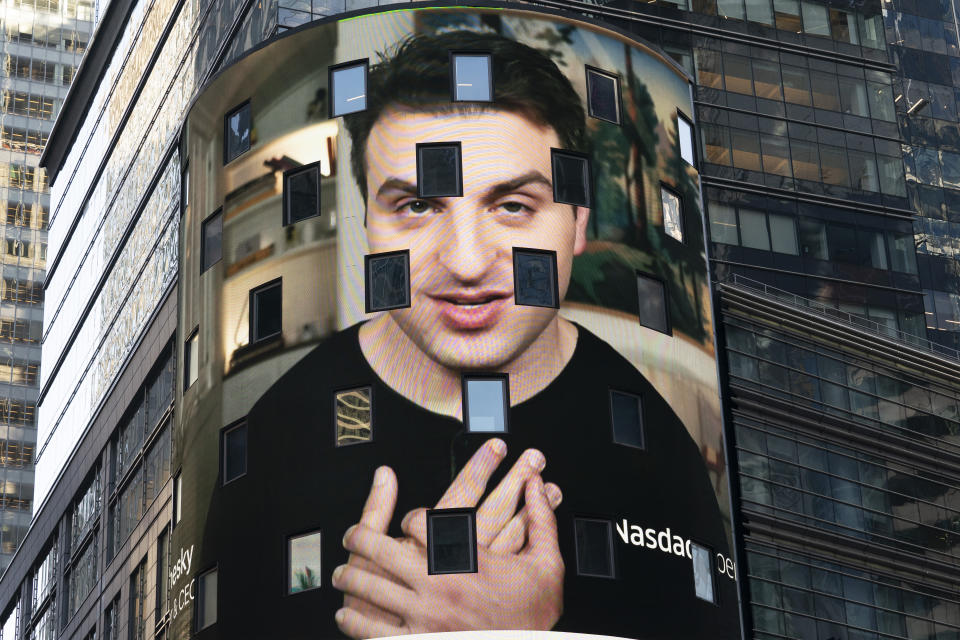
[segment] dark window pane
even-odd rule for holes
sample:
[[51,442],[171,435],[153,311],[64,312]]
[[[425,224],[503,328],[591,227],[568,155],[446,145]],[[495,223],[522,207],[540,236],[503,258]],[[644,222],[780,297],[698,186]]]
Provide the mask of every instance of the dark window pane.
[[639,318],[641,325],[667,334],[671,333],[669,323],[665,286],[660,280],[638,273],[637,276],[639,303]]
[[620,120],[620,93],[619,80],[616,76],[587,68],[588,101],[589,113],[593,117],[619,124]]
[[250,305],[251,313],[250,341],[254,342],[280,334],[282,327],[282,285],[279,281],[251,291]]
[[514,266],[515,304],[524,305],[558,308],[559,304],[559,299],[556,256],[555,252],[518,249],[514,249]]
[[744,9],[743,0],[717,0],[717,10],[719,15],[726,18],[737,19],[744,20]]
[[772,26],[774,22],[773,17],[770,0],[745,0],[747,21],[750,21]]
[[867,98],[866,87],[863,80],[839,76],[838,83],[841,101],[841,109],[843,112],[863,117],[869,117],[870,113],[867,103]]
[[247,425],[243,424],[224,432],[223,449],[223,472],[224,476],[223,480],[225,484],[240,477],[246,473],[247,461]]
[[759,138],[757,132],[737,129],[731,129],[731,135],[733,150],[733,163],[734,167],[740,168],[753,171],[762,171],[762,167]]
[[739,245],[737,225],[736,212],[733,207],[715,202],[709,202],[709,208],[710,230],[710,237],[713,242],[734,245]]
[[852,44],[859,44],[855,16],[855,14],[831,8],[830,12],[831,34],[833,39]]
[[703,141],[703,156],[706,162],[720,165],[731,166],[731,154],[730,147],[729,130],[725,127],[707,124],[703,124],[701,128]]
[[804,27],[804,31],[809,34],[818,35],[830,37],[830,26],[828,16],[828,10],[826,6],[809,2],[805,0],[802,3],[802,14]]
[[820,173],[818,149],[817,144],[794,139],[790,141],[793,173],[796,178],[806,180],[819,182],[821,178]]
[[508,431],[509,395],[508,381],[506,377],[484,377],[464,376],[463,383],[463,392],[464,396],[463,409],[464,420],[467,431],[472,432],[504,432]]
[[822,178],[823,182],[835,185],[849,187],[850,185],[846,154],[843,148],[824,145],[820,145],[820,151]]
[[491,101],[493,97],[493,90],[491,80],[490,54],[453,54],[454,85],[454,101]]
[[330,112],[331,117],[339,116],[364,110],[366,105],[367,62],[363,61],[332,69],[330,81],[331,92],[330,103],[331,107]]
[[613,438],[616,443],[643,449],[645,445],[643,429],[642,404],[641,397],[633,394],[611,390],[610,394],[611,402],[611,413],[613,433]]
[[406,251],[367,255],[365,259],[366,283],[366,309],[367,313],[407,307],[410,305],[409,263],[409,253]]
[[773,4],[777,29],[799,34],[802,30],[802,22],[800,16],[800,5],[798,0],[773,0]]
[[462,195],[461,171],[461,148],[459,143],[444,143],[436,144],[417,144],[417,170],[418,196],[423,197],[456,197]]
[[201,249],[201,272],[205,271],[222,259],[222,220],[223,222],[222,210],[219,210],[202,222],[201,240],[202,244]]
[[320,185],[319,164],[313,164],[284,173],[284,224],[292,224],[320,214]]
[[[755,91],[757,97],[775,100],[782,100],[779,67],[778,63],[769,61],[754,59],[752,62],[754,75]],[[762,0],[765,4],[768,0]]]
[[850,167],[850,174],[851,184],[853,188],[865,191],[875,192],[879,192],[879,182],[874,154],[852,150],[848,150],[848,155]]
[[697,48],[695,51],[695,59],[698,83],[703,86],[708,88],[723,89],[722,64],[722,57],[719,51]]
[[774,214],[769,214],[768,218],[771,237],[772,249],[774,252],[794,255],[798,255],[797,237],[794,219],[790,217]]
[[840,111],[840,105],[838,85],[836,76],[832,74],[815,71],[811,71],[810,76],[813,95],[813,107],[835,111]]
[[577,574],[582,576],[605,577],[611,578],[615,576],[612,525],[611,521],[574,518],[577,567]]
[[807,69],[789,66],[784,65],[781,69],[783,81],[784,95],[786,102],[807,106],[811,106],[810,83],[810,78]]
[[372,441],[372,387],[363,387],[354,389],[335,392],[336,446],[342,446]]
[[767,173],[788,177],[792,177],[789,146],[787,138],[779,136],[767,135],[761,136],[763,156],[762,160],[763,164],[763,169]]
[[457,573],[471,573],[476,571],[475,514],[471,512],[448,510],[428,510],[427,515],[428,543],[428,574]]
[[554,150],[552,154],[552,160],[554,195],[554,200],[559,203],[563,203],[587,207],[591,207],[591,175],[588,158],[581,156]]
[[317,531],[303,535],[291,537],[288,542],[288,592],[292,594],[321,587],[322,553],[322,535],[321,531]]
[[770,244],[765,213],[746,209],[740,209],[739,214],[741,239],[742,245],[746,247],[768,251],[770,250]]
[[754,93],[751,69],[751,63],[750,59],[742,56],[728,54],[723,57],[725,83],[727,91],[750,95]]
[[226,164],[250,149],[251,140],[250,136],[251,124],[251,107],[249,102],[236,108],[225,117],[225,147],[224,158]]

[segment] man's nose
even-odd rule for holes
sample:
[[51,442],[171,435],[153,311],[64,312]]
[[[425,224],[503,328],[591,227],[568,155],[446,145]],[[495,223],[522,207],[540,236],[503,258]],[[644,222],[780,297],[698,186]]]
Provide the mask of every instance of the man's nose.
[[480,281],[487,275],[498,258],[498,253],[495,229],[481,207],[472,207],[466,202],[459,202],[447,214],[440,241],[437,248],[439,261],[454,278],[461,282],[472,283]]

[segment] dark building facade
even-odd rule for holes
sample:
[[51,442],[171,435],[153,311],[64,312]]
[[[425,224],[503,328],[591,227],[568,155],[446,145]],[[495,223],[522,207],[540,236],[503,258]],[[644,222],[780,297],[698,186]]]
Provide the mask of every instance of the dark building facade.
[[[332,74],[372,55],[362,39],[385,45],[402,33],[468,30],[539,39],[584,99],[587,121],[593,188],[553,193],[553,200],[591,209],[585,254],[573,261],[570,289],[564,289],[564,256],[528,238],[509,268],[544,286],[525,293],[531,309],[565,304],[560,313],[596,333],[654,385],[690,435],[726,534],[716,537],[599,501],[589,510],[558,476],[565,467],[542,441],[522,438],[527,401],[484,412],[483,394],[524,394],[509,376],[464,378],[457,394],[481,394],[463,419],[477,427],[449,440],[450,479],[490,436],[501,432],[513,457],[529,444],[547,451],[544,479],[565,493],[556,514],[568,585],[562,629],[642,637],[718,637],[875,640],[960,638],[960,352],[960,51],[955,0],[906,1],[726,0],[535,2],[509,6],[570,29],[537,29],[487,15],[451,20],[419,11],[380,12],[373,2],[113,2],[107,6],[42,160],[52,183],[49,295],[62,310],[44,352],[37,516],[0,583],[0,638],[263,637],[265,630],[239,624],[237,605],[262,588],[292,637],[335,634],[326,609],[350,589],[333,570],[344,550],[340,537],[369,488],[377,465],[396,466],[400,511],[424,505],[439,479],[405,502],[410,469],[390,460],[406,443],[389,439],[389,419],[377,407],[400,413],[383,368],[358,369],[337,358],[371,359],[359,332],[359,350],[331,341],[372,309],[416,309],[421,260],[395,241],[411,229],[380,221],[356,186],[348,141],[362,128],[343,115],[367,87],[345,84],[338,101]],[[723,632],[582,623],[575,603],[603,599],[616,619],[616,586],[631,585],[632,552],[669,572],[682,561],[690,611]],[[647,387],[608,383],[609,460],[652,443],[621,427],[650,406]],[[271,437],[277,419],[332,432],[321,459],[354,465],[357,492],[326,496],[323,483],[347,475],[336,466],[314,472],[313,440]],[[252,61],[281,59],[319,27],[332,30],[309,83]],[[395,204],[418,225],[439,208],[428,197],[471,199],[470,136],[463,134],[459,196],[444,190],[443,173],[431,174],[441,196],[413,193],[431,205]],[[275,498],[277,477],[312,488],[316,503],[350,515],[325,526],[304,497]],[[317,414],[301,417],[289,372],[319,381]],[[692,101],[659,94],[683,75],[648,65],[646,56],[689,73]],[[430,629],[429,625],[356,626],[339,626],[361,636]],[[654,373],[677,361],[702,372],[682,385]],[[607,31],[636,49],[623,63],[599,43]],[[679,335],[718,354],[700,361],[675,347]],[[261,533],[242,529],[274,505],[281,514]],[[338,345],[332,381],[318,374],[327,344]],[[580,164],[557,165],[552,156],[543,175],[582,175]],[[484,323],[480,313],[459,310],[443,316],[452,324]],[[618,318],[607,335],[597,329],[597,307]],[[623,100],[591,103],[614,80]],[[250,545],[265,567],[238,565]],[[697,389],[697,401],[673,402],[675,390]],[[710,581],[692,569],[703,556],[711,559]],[[553,146],[583,160],[572,137]],[[628,266],[629,286],[621,282],[611,253]],[[476,87],[452,84],[452,103]],[[449,303],[473,308],[489,301],[465,297]],[[369,272],[390,286],[373,296]],[[244,87],[230,75],[240,73],[269,100]],[[486,361],[476,360],[467,373],[489,373]],[[368,12],[376,28],[354,34]],[[702,241],[710,269],[698,276]],[[728,614],[737,599],[742,632]],[[596,368],[619,371],[611,360],[594,360]],[[638,132],[621,149],[620,130]],[[557,623],[545,607],[538,626]],[[466,43],[450,54],[484,51]]]

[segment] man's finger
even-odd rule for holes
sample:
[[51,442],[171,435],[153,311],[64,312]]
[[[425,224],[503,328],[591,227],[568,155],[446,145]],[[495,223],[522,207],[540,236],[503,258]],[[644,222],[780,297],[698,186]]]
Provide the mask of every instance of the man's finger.
[[341,565],[334,571],[332,581],[333,586],[344,593],[367,601],[402,618],[412,605],[417,597],[416,593],[411,590],[384,577],[352,565]]
[[361,526],[356,525],[347,530],[343,540],[343,545],[346,550],[363,556],[394,577],[414,588],[427,575],[426,558],[419,555],[413,546],[402,543],[382,533],[376,532]]
[[394,636],[401,635],[407,632],[404,628],[370,618],[363,614],[350,608],[342,608],[336,612],[335,617],[336,622],[341,631],[348,636],[355,639]]
[[[491,551],[498,553],[517,553],[522,549],[526,539],[527,517],[526,506],[520,512],[516,514],[497,536],[489,547]],[[562,501],[562,492],[556,484],[548,483],[544,486],[551,509],[556,509]]]
[[395,474],[389,466],[381,466],[375,472],[372,486],[360,517],[359,524],[375,531],[386,533],[393,515],[397,498],[397,482]]
[[545,554],[555,551],[555,555],[559,559],[558,535],[556,518],[550,506],[545,488],[541,477],[537,474],[526,484],[525,499],[525,510],[527,517],[527,542],[526,553]]
[[503,440],[495,438],[488,441],[478,449],[457,476],[436,505],[436,508],[466,508],[476,506],[483,494],[490,477],[503,459],[507,452],[507,447]]
[[477,531],[478,541],[481,546],[489,546],[515,514],[525,485],[529,478],[543,470],[547,462],[541,451],[529,449],[523,453],[497,486],[487,497],[477,512]]
[[406,535],[415,540],[422,546],[426,547],[427,542],[426,531],[426,509],[422,508],[418,508],[408,512],[401,522],[401,528]]

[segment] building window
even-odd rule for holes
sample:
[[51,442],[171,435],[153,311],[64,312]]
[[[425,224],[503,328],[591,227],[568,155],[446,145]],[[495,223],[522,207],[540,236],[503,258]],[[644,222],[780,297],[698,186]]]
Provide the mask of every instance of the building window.
[[632,393],[610,390],[610,401],[613,438],[616,443],[641,449],[645,449],[645,441],[643,427],[643,408],[641,396]]
[[315,162],[308,165],[285,171],[283,175],[283,226],[294,224],[303,220],[320,215],[320,162]]
[[145,636],[145,616],[144,612],[146,585],[146,559],[141,561],[130,577],[128,632],[128,640],[143,640]]
[[592,206],[592,183],[590,163],[589,158],[585,155],[563,150],[552,149],[552,164],[554,199],[557,203],[576,205],[588,208]]
[[222,226],[223,220],[222,209],[217,209],[214,213],[209,216],[202,222],[201,229],[201,274],[207,270],[222,259]]
[[670,335],[671,331],[669,316],[669,307],[666,288],[663,281],[655,277],[637,271],[637,280],[639,303],[638,315],[642,326]]
[[217,569],[215,568],[197,576],[195,612],[195,631],[199,631],[213,625],[217,620],[217,584],[218,576]]
[[157,542],[156,587],[155,624],[160,624],[165,618],[167,613],[169,584],[170,537],[168,528],[164,528],[159,535]]
[[736,208],[717,202],[709,202],[710,238],[712,242],[734,245],[739,245],[739,239],[736,212]]
[[344,446],[372,441],[373,432],[372,409],[372,387],[366,386],[336,392],[334,400],[335,408],[336,440],[336,446]]
[[690,548],[692,559],[694,585],[696,597],[711,603],[716,603],[716,597],[714,579],[712,568],[712,553],[710,549],[693,542],[690,542]]
[[770,251],[770,243],[769,234],[766,221],[766,217],[763,212],[745,209],[740,209],[739,213],[741,237],[741,242],[744,247],[766,251]]
[[428,571],[429,575],[456,573],[475,573],[477,569],[477,556],[475,511],[471,509],[439,509],[427,511],[427,541]]
[[451,53],[452,62],[451,66],[453,74],[453,101],[470,101],[489,102],[493,100],[493,87],[491,55],[487,53]]
[[249,327],[250,342],[253,343],[275,337],[280,335],[282,331],[282,279],[279,278],[250,291],[249,298],[249,306],[250,310]]
[[174,477],[173,484],[172,525],[175,526],[179,523],[182,517],[182,475],[179,470]]
[[620,108],[621,102],[619,77],[614,74],[607,73],[595,68],[587,67],[586,74],[589,116],[616,124],[620,124]]
[[680,242],[684,241],[683,221],[682,212],[682,201],[679,195],[664,185],[661,185],[661,198],[664,232],[669,236]]
[[463,417],[467,432],[507,432],[509,420],[509,387],[507,374],[465,374],[462,379]]
[[678,112],[677,119],[677,133],[681,158],[691,166],[695,166],[694,143],[694,130],[691,121],[681,113]]
[[410,300],[409,250],[397,251],[365,255],[365,270],[366,290],[365,300],[367,313],[410,307]]
[[288,593],[292,594],[319,588],[321,584],[322,558],[322,531],[313,531],[302,535],[292,536],[288,539]]
[[555,308],[559,308],[559,297],[556,253],[552,251],[529,249],[514,248],[513,252],[514,280],[515,290],[514,294],[515,304]]
[[420,143],[416,144],[417,184],[418,196],[422,198],[443,197],[459,197],[463,195],[461,157],[461,146],[459,142],[443,142],[439,143]]
[[247,427],[246,422],[225,428],[222,432],[221,439],[221,465],[223,484],[226,484],[246,474],[247,466]]
[[251,134],[252,122],[250,101],[247,101],[226,114],[224,121],[224,164],[229,163],[250,149],[251,145]]
[[366,92],[368,69],[368,60],[359,60],[330,67],[329,75],[330,99],[330,118],[366,110]]
[[607,520],[587,518],[574,518],[574,526],[577,574],[581,576],[611,578],[616,577],[614,554],[612,523]]
[[104,611],[103,630],[103,636],[104,640],[119,640],[119,625],[120,621],[119,617],[120,597],[119,593],[110,603]]
[[184,360],[183,364],[184,378],[184,392],[188,389],[197,381],[199,373],[199,356],[198,347],[199,327],[196,327],[184,344]]

